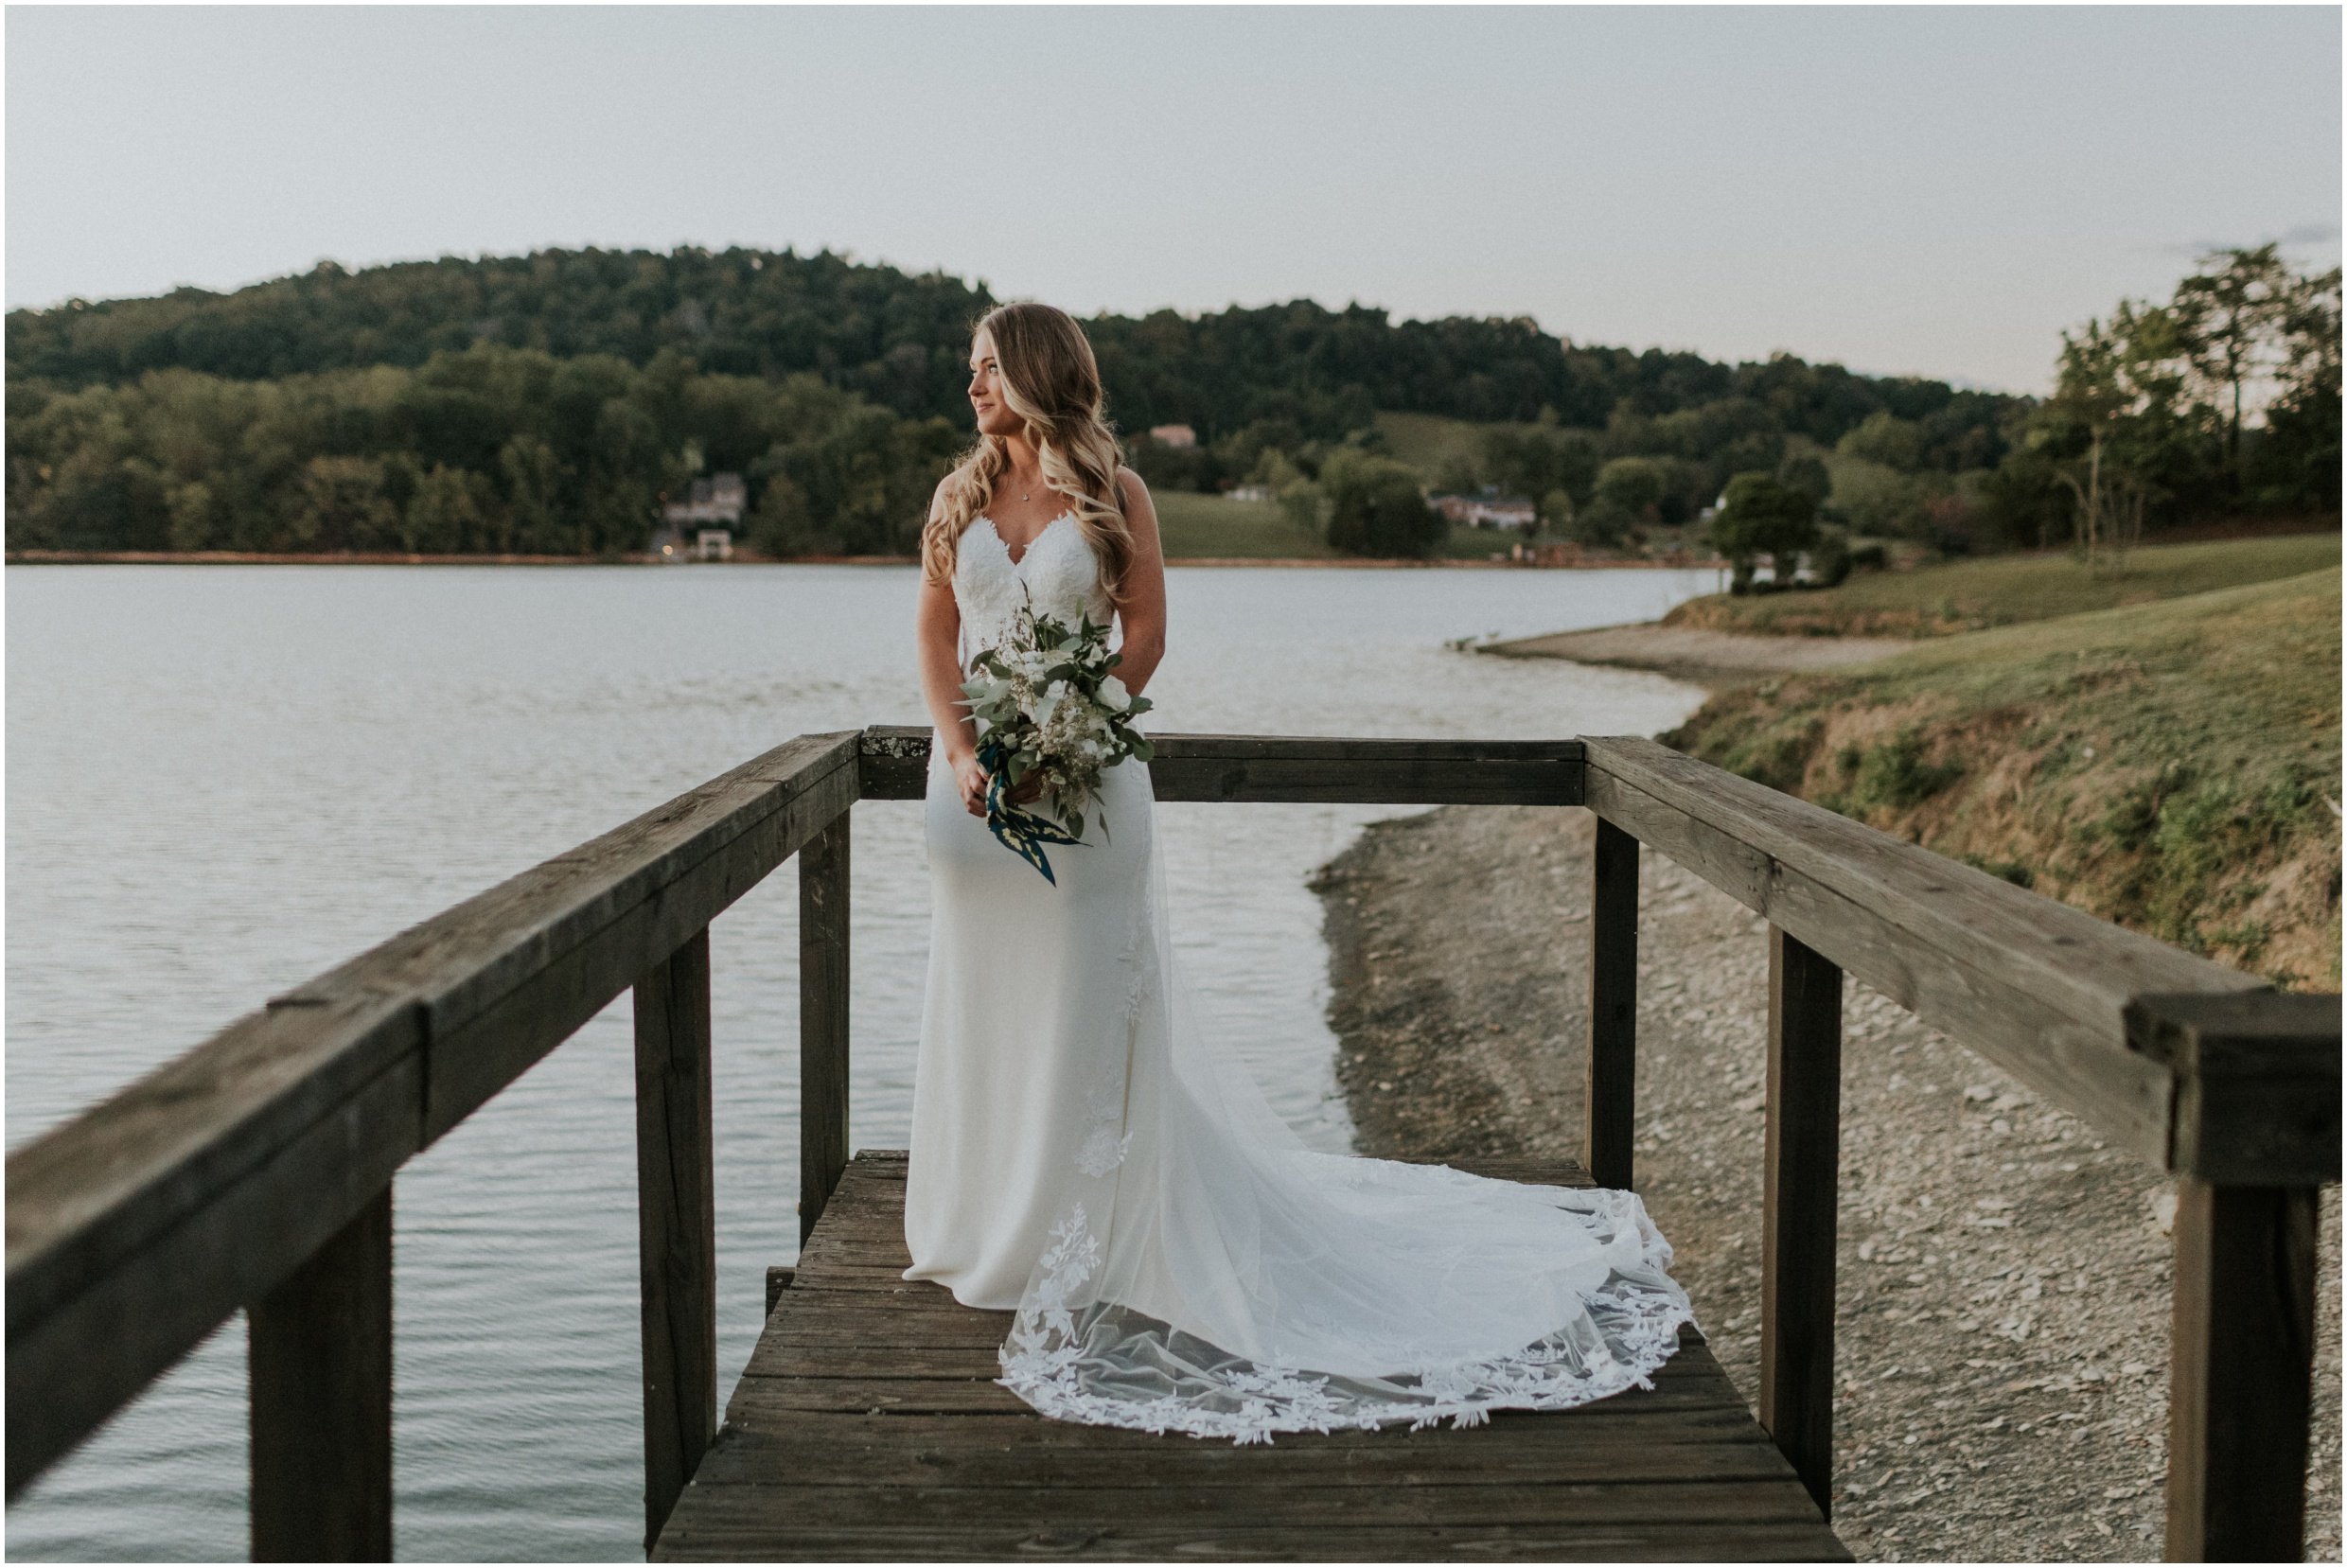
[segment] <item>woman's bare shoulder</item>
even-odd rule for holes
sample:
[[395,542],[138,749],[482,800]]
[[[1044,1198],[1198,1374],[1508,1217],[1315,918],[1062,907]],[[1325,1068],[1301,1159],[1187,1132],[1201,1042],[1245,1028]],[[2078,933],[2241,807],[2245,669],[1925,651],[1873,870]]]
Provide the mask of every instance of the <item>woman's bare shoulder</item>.
[[1139,474],[1131,467],[1121,466],[1116,472],[1115,479],[1124,504],[1129,511],[1138,507],[1154,518],[1154,504],[1145,483]]

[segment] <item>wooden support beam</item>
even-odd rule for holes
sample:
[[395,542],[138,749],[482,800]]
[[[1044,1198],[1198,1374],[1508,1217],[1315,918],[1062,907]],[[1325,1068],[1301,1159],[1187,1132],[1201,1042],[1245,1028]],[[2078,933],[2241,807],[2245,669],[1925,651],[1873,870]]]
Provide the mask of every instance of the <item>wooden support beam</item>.
[[2230,1187],[2184,1176],[2177,1184],[2166,1557],[2177,1561],[2297,1561],[2302,1558],[2312,1359],[2317,1189],[2311,1187]]
[[251,1305],[248,1314],[250,1454],[250,1553],[255,1561],[389,1561],[392,1548],[392,1189],[387,1186],[294,1272]]
[[[1161,733],[1151,736],[1156,752],[1149,766],[1155,796],[1161,801],[1581,804],[1583,766],[1580,741],[1440,740]],[[920,799],[925,792],[930,728],[880,726],[862,731],[859,796],[866,799]]]
[[800,852],[801,1154],[800,1238],[803,1244],[838,1185],[848,1159],[850,969],[849,960],[850,818],[844,810]]
[[709,935],[705,926],[637,980],[634,989],[646,1529],[647,1551],[716,1433],[715,1285]]
[[1778,927],[1771,926],[1767,1065],[1759,1417],[1824,1513],[1830,1518],[1842,970]]
[[1599,1188],[1632,1189],[1636,1056],[1635,1050],[1639,841],[1602,818],[1597,821],[1591,877],[1590,971],[1586,1033],[1585,1165]]
[[2126,1010],[2128,1036],[2137,1050],[2173,1069],[2177,1080],[2176,1107],[2166,1164],[2172,1172],[2224,1186],[2303,1187],[2339,1180],[2341,1144],[2341,998],[2336,994],[2253,992],[2215,995],[2138,995]]

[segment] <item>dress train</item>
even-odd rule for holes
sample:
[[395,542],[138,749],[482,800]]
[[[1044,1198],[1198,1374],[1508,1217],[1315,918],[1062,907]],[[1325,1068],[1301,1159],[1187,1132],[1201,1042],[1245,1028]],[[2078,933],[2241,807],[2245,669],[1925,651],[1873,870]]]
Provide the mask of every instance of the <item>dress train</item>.
[[962,807],[950,772],[933,747],[925,821],[935,899],[907,1201],[908,1277],[939,1280],[967,1305],[1015,1311],[998,1380],[1043,1414],[1077,1421],[1258,1442],[1279,1432],[1479,1421],[1493,1408],[1560,1409],[1648,1384],[1693,1314],[1668,1271],[1671,1252],[1633,1192],[1535,1187],[1434,1167],[1311,1151],[1274,1111],[1231,1046],[1202,1017],[1172,949],[1148,767],[1133,760],[1109,769],[1084,845],[1051,849],[1056,888],[1003,848]]

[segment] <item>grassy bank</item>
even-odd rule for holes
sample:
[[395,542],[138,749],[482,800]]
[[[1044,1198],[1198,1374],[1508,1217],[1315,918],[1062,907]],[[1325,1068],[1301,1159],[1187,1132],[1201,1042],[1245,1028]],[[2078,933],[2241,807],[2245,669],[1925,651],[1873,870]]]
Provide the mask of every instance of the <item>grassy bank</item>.
[[[1768,680],[1723,689],[1667,743],[2117,922],[2299,987],[2339,984],[2340,572],[2335,567],[2294,576],[1940,639],[1858,671]],[[2232,543],[2224,563],[2241,566],[2255,554]],[[2155,583],[2175,577],[2146,566]]]
[[1664,617],[1664,625],[1780,635],[1937,636],[2014,625],[2297,575],[2339,563],[2340,537],[2336,531],[2274,537],[2149,546],[2130,553],[2125,572],[2091,573],[2066,555],[2018,555],[1962,561],[1895,573],[1864,573],[1831,590],[1742,596],[1711,595],[1685,602]]
[[[1167,558],[1232,558],[1337,559],[1345,558],[1313,532],[1299,527],[1270,502],[1234,502],[1219,495],[1166,489],[1152,491]],[[1485,560],[1493,554],[1506,554],[1516,537],[1509,533],[1455,526],[1436,555],[1447,559]]]

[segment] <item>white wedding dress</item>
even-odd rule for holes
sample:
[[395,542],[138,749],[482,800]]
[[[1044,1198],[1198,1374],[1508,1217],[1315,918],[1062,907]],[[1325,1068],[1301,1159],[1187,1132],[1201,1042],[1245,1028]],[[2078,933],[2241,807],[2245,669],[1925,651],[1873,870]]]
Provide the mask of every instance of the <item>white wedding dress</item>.
[[[1691,1317],[1686,1295],[1666,1272],[1671,1253],[1632,1192],[1531,1187],[1426,1166],[1311,1152],[1272,1110],[1227,1041],[1201,1015],[1173,960],[1149,769],[1134,760],[1108,769],[1082,845],[1048,847],[1056,886],[1002,845],[963,806],[941,748],[932,745],[925,832],[935,899],[904,1217],[913,1279],[936,1280],[971,1307],[1015,1310],[999,1380],[1044,1415],[1078,1421],[1258,1442],[1278,1432],[1480,1420],[1491,1408],[1562,1409],[1648,1383]],[[984,517],[962,537],[955,583],[966,659],[1004,636],[1025,594],[1040,612],[1109,621],[1095,557],[1070,515],[1062,514],[1016,562]]]

